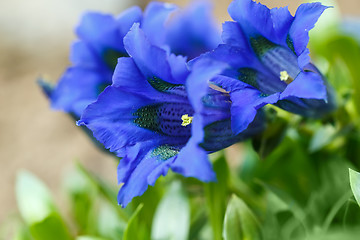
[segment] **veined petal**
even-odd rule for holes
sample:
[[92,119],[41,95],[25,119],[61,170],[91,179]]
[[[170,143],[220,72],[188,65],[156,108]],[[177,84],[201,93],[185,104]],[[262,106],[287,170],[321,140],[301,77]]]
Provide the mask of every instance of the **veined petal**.
[[327,6],[323,6],[322,4],[317,2],[318,3],[305,3],[300,5],[296,12],[294,20],[289,31],[289,37],[293,44],[295,52],[299,56],[305,50],[307,46],[309,41],[309,37],[308,33],[314,26],[320,16],[324,10],[328,8]]

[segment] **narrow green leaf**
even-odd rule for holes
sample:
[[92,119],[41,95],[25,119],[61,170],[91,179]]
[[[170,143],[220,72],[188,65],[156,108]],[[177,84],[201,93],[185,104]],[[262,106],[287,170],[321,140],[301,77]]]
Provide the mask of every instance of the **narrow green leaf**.
[[222,233],[223,221],[225,213],[226,203],[228,188],[229,171],[227,163],[225,158],[222,153],[216,160],[213,165],[216,173],[217,178],[217,182],[206,183],[204,187],[205,191],[206,200],[211,226],[212,227],[214,240],[222,240]]
[[234,195],[232,195],[227,208],[224,221],[223,236],[224,240],[231,240],[235,239],[240,240],[254,240],[261,239],[261,235],[260,228],[258,221],[255,216],[245,203],[241,199]]
[[27,224],[29,226],[30,232],[34,239],[39,240],[46,240],[50,239],[55,240],[62,240],[71,239],[68,229],[67,229],[63,220],[57,210],[50,194],[50,193],[44,183],[27,171],[20,171],[17,177],[16,186],[16,194],[18,206],[20,213]]
[[188,199],[183,190],[180,182],[173,182],[170,187],[170,188],[161,201],[157,208],[154,218],[152,228],[152,239],[171,239],[178,240],[187,239],[188,237],[190,225],[190,208]]
[[357,172],[349,168],[350,185],[351,187],[352,192],[359,206],[360,206],[360,173]]
[[140,213],[142,210],[144,205],[143,204],[139,204],[132,216],[130,217],[129,221],[124,233],[123,240],[145,239],[149,239],[149,236],[144,225],[140,224],[139,217]]

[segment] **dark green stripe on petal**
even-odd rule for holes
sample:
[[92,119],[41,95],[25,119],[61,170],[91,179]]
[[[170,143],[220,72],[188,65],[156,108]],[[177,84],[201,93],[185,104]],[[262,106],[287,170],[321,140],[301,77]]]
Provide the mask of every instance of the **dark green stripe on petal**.
[[260,57],[266,53],[268,51],[278,46],[264,37],[260,36],[257,37],[254,37],[250,38],[250,44],[253,50],[258,57]]
[[151,154],[152,157],[156,157],[160,160],[164,160],[163,161],[171,158],[175,156],[179,153],[180,149],[180,148],[168,145],[161,145],[153,150]]
[[259,87],[256,79],[257,77],[257,71],[253,69],[249,68],[242,68],[238,70],[239,74],[239,75],[238,79],[243,82],[248,84],[256,88],[258,88]]
[[293,41],[288,33],[286,40],[287,45],[295,55],[296,55],[296,54]]
[[114,70],[117,64],[118,60],[118,58],[123,57],[127,57],[129,56],[125,53],[115,50],[116,49],[106,48],[102,53],[102,58],[103,60],[109,68],[109,69]]
[[168,92],[174,90],[185,90],[185,88],[183,84],[174,84],[164,81],[163,80],[159,78],[154,76],[155,77],[150,78],[147,80],[152,87],[158,91],[163,92]]

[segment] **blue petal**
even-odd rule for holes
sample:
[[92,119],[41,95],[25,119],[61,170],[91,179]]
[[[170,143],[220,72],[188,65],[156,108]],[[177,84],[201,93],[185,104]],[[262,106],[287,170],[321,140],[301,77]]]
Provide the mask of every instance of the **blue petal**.
[[142,107],[151,104],[152,101],[140,95],[126,93],[115,87],[108,87],[100,94],[97,101],[89,105],[85,110],[78,125],[85,125],[92,130],[95,137],[97,139],[108,149],[112,152],[116,152],[122,149],[123,147],[136,144],[137,142],[146,141],[152,138],[155,145],[160,140],[155,133],[146,129],[138,127],[133,121],[134,117],[133,112]]
[[187,80],[186,84],[190,101],[196,112],[195,113],[192,123],[192,136],[184,148],[180,152],[176,160],[171,168],[176,172],[188,177],[194,177],[204,181],[214,181],[216,178],[215,174],[212,169],[211,163],[209,162],[207,154],[205,150],[198,145],[204,141],[204,131],[203,129],[205,125],[204,118],[202,114],[204,106],[202,100],[203,97],[207,94],[209,86],[209,81],[215,76],[223,71],[227,66],[227,64],[207,59],[196,62],[192,67],[192,71]]
[[220,33],[215,22],[214,16],[212,14],[212,6],[206,1],[202,1],[198,2],[194,2],[188,7],[173,15],[175,15],[169,22],[166,29],[166,43],[169,45],[172,52],[178,55],[182,55],[187,56],[191,59],[198,56],[202,53],[213,49],[221,42]]
[[229,5],[228,11],[231,17],[240,24],[242,29],[247,37],[254,37],[259,34],[274,42],[278,44],[285,44],[286,36],[291,23],[293,18],[287,8],[270,9],[260,3],[257,3],[251,0],[235,0]]
[[149,84],[136,65],[133,58],[119,58],[118,63],[115,69],[113,76],[113,86],[121,89],[125,91],[134,92],[134,93],[157,97],[160,93],[156,90]]
[[[116,17],[117,27],[119,31],[121,39],[122,38],[127,34],[127,33],[135,22],[141,22],[142,20],[142,11],[139,6],[134,6],[130,8],[129,8],[124,11],[119,15]],[[123,44],[123,43],[122,39],[118,44]]]
[[156,2],[150,2],[144,12],[143,20],[141,24],[141,28],[152,43],[160,47],[165,43],[165,33],[164,29],[165,23],[169,16],[173,11],[177,9],[177,6],[173,4]]
[[216,180],[216,175],[208,158],[207,152],[198,145],[203,141],[204,135],[203,128],[202,117],[197,114],[196,113],[192,122],[192,136],[186,146],[181,150],[174,163],[172,164],[171,169],[175,172],[179,173],[187,177],[193,177],[205,182],[214,181]]
[[294,47],[295,51],[298,56],[305,50],[309,41],[309,36],[308,32],[313,28],[318,19],[325,9],[329,8],[320,4],[322,3],[306,3],[301,5],[300,5],[296,12],[295,17],[289,32],[290,37],[293,42]]
[[88,44],[83,41],[77,41],[72,44],[72,45],[70,53],[70,59],[72,63],[74,66],[78,66],[97,69],[98,68],[102,68],[103,64],[97,56],[96,54],[91,48]]
[[231,109],[231,124],[234,134],[238,134],[245,130],[254,119],[257,113],[258,109],[259,109],[267,104],[272,104],[276,103],[279,99],[279,93],[276,93],[269,96],[264,96],[257,90],[249,88],[245,88],[240,90],[232,92],[230,96],[233,103]]
[[89,12],[83,16],[79,25],[76,29],[76,33],[81,39],[89,43],[96,52],[101,55],[106,48],[110,48],[121,52],[125,52],[122,42],[123,37],[118,28],[118,25],[115,19],[110,15],[102,14],[93,12]]
[[137,66],[146,78],[150,78],[157,77],[171,83],[176,83],[172,76],[169,64],[167,60],[167,55],[166,51],[151,44],[145,35],[143,31],[139,28],[139,24],[135,23],[129,32],[124,39],[124,44],[126,49],[129,54],[134,60]]
[[111,84],[107,81],[112,78],[105,73],[99,72],[84,68],[76,67],[72,67],[67,70],[59,81],[59,82],[52,94],[51,99],[51,104],[52,108],[56,109],[60,109],[64,111],[74,113],[78,118],[87,105],[96,100],[99,93],[103,90],[104,86]]
[[175,83],[184,83],[184,79],[186,79],[189,74],[189,71],[186,63],[187,59],[187,57],[180,56],[182,55],[177,56],[174,54],[170,54],[169,58],[168,56],[168,61],[170,66],[172,75]]
[[186,99],[172,98],[169,94],[166,99],[161,101],[145,94],[141,94],[134,92],[128,92],[121,88],[110,86],[101,93],[97,101],[89,105],[84,112],[78,125],[85,125],[93,131],[95,137],[108,149],[112,152],[117,152],[123,148],[134,145],[140,142],[152,141],[153,146],[157,146],[163,144],[178,145],[185,144],[188,140],[191,134],[190,126],[187,127],[181,126],[182,121],[181,116],[185,114],[193,115],[193,110]]
[[[122,207],[126,207],[126,206],[134,197],[142,195],[145,192],[149,185],[153,186],[160,175],[166,175],[169,168],[175,157],[173,157],[163,161],[160,161],[149,152],[140,160],[128,174],[127,178],[125,179],[124,184],[120,189],[118,196],[118,202]],[[126,159],[127,155],[123,160],[132,161]],[[139,152],[140,150],[138,147],[137,149]]]
[[222,39],[224,43],[229,45],[241,48],[249,48],[248,43],[248,41],[241,29],[239,24],[236,22],[224,22],[223,25]]
[[298,60],[297,58],[299,68],[303,70],[305,66],[309,65],[311,61],[310,58],[309,53],[310,55],[310,53],[309,49],[306,48],[302,53],[302,54],[298,56]]
[[280,98],[282,100],[291,97],[305,98],[312,99],[322,99],[326,100],[327,96],[327,90],[321,75],[317,73],[311,72],[300,72],[300,74],[296,77],[294,81],[289,84],[285,90],[281,93]]
[[239,74],[238,71],[239,68],[247,67],[256,68],[261,68],[261,65],[259,65],[258,60],[254,57],[252,52],[246,48],[241,48],[229,46],[230,45],[220,44],[214,51],[206,53],[197,58],[196,58],[188,63],[190,67],[191,67],[199,61],[204,59],[208,59],[221,62],[228,64],[231,68],[224,69],[224,75],[235,78],[237,78]]
[[224,69],[229,68],[227,64],[223,62],[216,61],[209,59],[204,59],[197,62],[192,66],[191,73],[186,81],[186,85],[188,92],[189,99],[196,112],[200,113],[203,109],[203,104],[202,99],[207,93],[209,85],[209,81],[217,75],[221,73]]
[[[166,81],[161,79],[147,78],[141,73],[135,62],[133,58],[119,58],[118,63],[115,69],[113,77],[113,86],[120,88],[124,91],[127,91],[142,95],[155,100],[166,102],[169,98],[169,94],[171,94],[171,98],[173,102],[176,100],[182,102],[187,101],[187,97],[185,87],[186,86],[182,85],[172,84]],[[184,82],[188,73],[185,64],[180,57],[176,57],[171,61],[172,67],[172,72],[175,76],[178,81]],[[164,88],[160,88],[167,85],[172,87],[168,89]],[[186,75],[182,70],[186,71]]]

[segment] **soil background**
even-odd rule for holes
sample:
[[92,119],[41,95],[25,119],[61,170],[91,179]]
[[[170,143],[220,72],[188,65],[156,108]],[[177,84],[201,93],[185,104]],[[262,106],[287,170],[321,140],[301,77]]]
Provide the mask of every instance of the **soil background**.
[[[117,162],[111,157],[97,150],[73,120],[62,112],[56,112],[49,109],[49,104],[36,83],[36,79],[41,76],[56,81],[68,65],[69,47],[71,43],[75,38],[73,31],[82,13],[87,10],[95,10],[117,14],[127,7],[136,4],[145,5],[145,1],[107,0],[100,1],[92,0],[81,0],[77,1],[67,0],[0,0],[0,169],[0,225],[6,217],[16,214],[16,201],[14,191],[16,173],[21,169],[27,169],[36,175],[48,185],[55,197],[55,201],[62,207],[66,203],[62,193],[62,184],[64,175],[68,169],[74,166],[74,161],[80,161],[88,168],[108,181],[116,183],[116,168]],[[339,9],[344,16],[350,15],[355,16],[360,16],[360,0],[339,0]],[[216,0],[215,5],[215,14],[220,23],[230,19],[226,10],[230,0]],[[280,0],[276,1],[265,0],[261,1],[271,7],[289,5],[293,14],[301,1],[288,1]],[[183,6],[191,1],[169,1]],[[334,1],[322,1],[327,5],[332,5]]]

